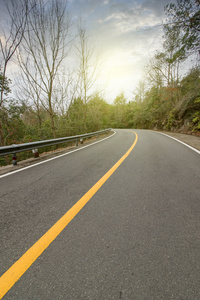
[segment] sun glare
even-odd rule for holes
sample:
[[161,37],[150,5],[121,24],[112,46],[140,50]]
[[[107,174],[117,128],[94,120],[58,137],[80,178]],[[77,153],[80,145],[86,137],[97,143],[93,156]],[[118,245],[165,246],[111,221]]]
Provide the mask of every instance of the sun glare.
[[104,57],[104,61],[103,68],[101,76],[103,84],[107,89],[109,92],[109,90],[113,90],[113,92],[112,96],[116,97],[119,92],[120,94],[120,91],[130,89],[131,84],[134,88],[135,80],[135,75],[136,77],[135,71],[132,66],[133,62],[133,57],[128,53],[118,51],[118,52],[111,54],[106,57]]

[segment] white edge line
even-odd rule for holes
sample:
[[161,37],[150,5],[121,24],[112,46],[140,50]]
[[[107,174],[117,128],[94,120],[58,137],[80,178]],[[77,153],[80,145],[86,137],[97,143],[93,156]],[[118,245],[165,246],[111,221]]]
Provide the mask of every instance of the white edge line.
[[200,154],[200,151],[197,149],[196,149],[193,147],[175,138],[164,133],[157,131],[152,131],[154,132],[162,134],[180,143],[186,146],[199,154]]
[[33,167],[47,162],[61,157],[72,153],[83,149],[93,145],[101,142],[104,141],[109,138],[113,137],[116,133],[116,131],[112,130],[115,132],[112,135],[105,138],[101,140],[97,141],[93,143],[82,147],[66,153],[60,155],[52,158],[50,158],[46,160],[39,162],[23,168],[23,167],[17,170],[1,175],[0,174],[0,178],[2,178],[13,174],[19,172]]

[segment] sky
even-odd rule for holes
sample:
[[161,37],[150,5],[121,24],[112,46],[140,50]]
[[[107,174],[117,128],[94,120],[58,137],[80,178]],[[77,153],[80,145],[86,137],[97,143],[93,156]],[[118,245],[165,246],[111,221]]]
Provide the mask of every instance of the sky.
[[133,99],[133,92],[139,82],[144,76],[144,68],[148,63],[150,59],[155,54],[156,50],[161,50],[163,33],[161,24],[166,18],[164,12],[164,7],[169,3],[174,1],[162,0],[105,0],[101,1],[97,0],[71,0],[69,6],[75,19],[80,17],[86,28],[93,46],[100,54],[100,58],[102,65],[102,72],[97,84],[107,87],[104,90],[106,100],[112,102],[117,95],[123,90],[129,101]]
[[[72,17],[75,22],[81,19],[90,38],[90,42],[100,57],[100,65],[101,72],[94,88],[95,89],[102,89],[104,98],[110,103],[123,91],[128,101],[133,99],[133,93],[137,86],[140,80],[144,79],[144,68],[155,54],[156,50],[161,50],[163,33],[161,24],[166,18],[164,12],[164,8],[168,3],[176,1],[174,0],[90,0],[68,0],[68,8]],[[2,4],[4,0],[0,0],[0,18],[3,13]],[[9,70],[14,70],[13,65],[11,65]]]

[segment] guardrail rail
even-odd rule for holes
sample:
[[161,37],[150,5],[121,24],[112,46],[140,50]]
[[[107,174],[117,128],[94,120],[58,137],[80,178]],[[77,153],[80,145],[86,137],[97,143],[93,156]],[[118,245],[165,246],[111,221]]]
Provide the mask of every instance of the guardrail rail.
[[[94,137],[92,136],[97,136],[97,140],[98,139],[100,134],[107,133],[112,129],[110,128],[104,130],[80,135],[66,137],[41,141],[32,142],[28,143],[20,144],[12,144],[14,145],[0,147],[0,156],[4,156],[10,154],[14,155],[13,156],[13,165],[17,165],[17,158],[16,154],[20,152],[22,152],[30,150],[37,150],[38,148],[50,146],[69,142],[76,141],[76,146],[78,146],[78,142],[85,138]],[[35,157],[39,156],[38,151],[33,152],[34,154],[38,153],[38,155],[34,155]]]

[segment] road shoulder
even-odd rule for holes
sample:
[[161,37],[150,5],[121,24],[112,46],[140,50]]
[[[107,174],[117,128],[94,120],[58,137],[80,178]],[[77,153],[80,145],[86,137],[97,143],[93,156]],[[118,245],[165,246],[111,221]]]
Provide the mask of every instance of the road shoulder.
[[158,131],[160,132],[168,135],[187,144],[192,147],[200,151],[200,137],[187,134],[176,133],[172,132],[162,131]]

